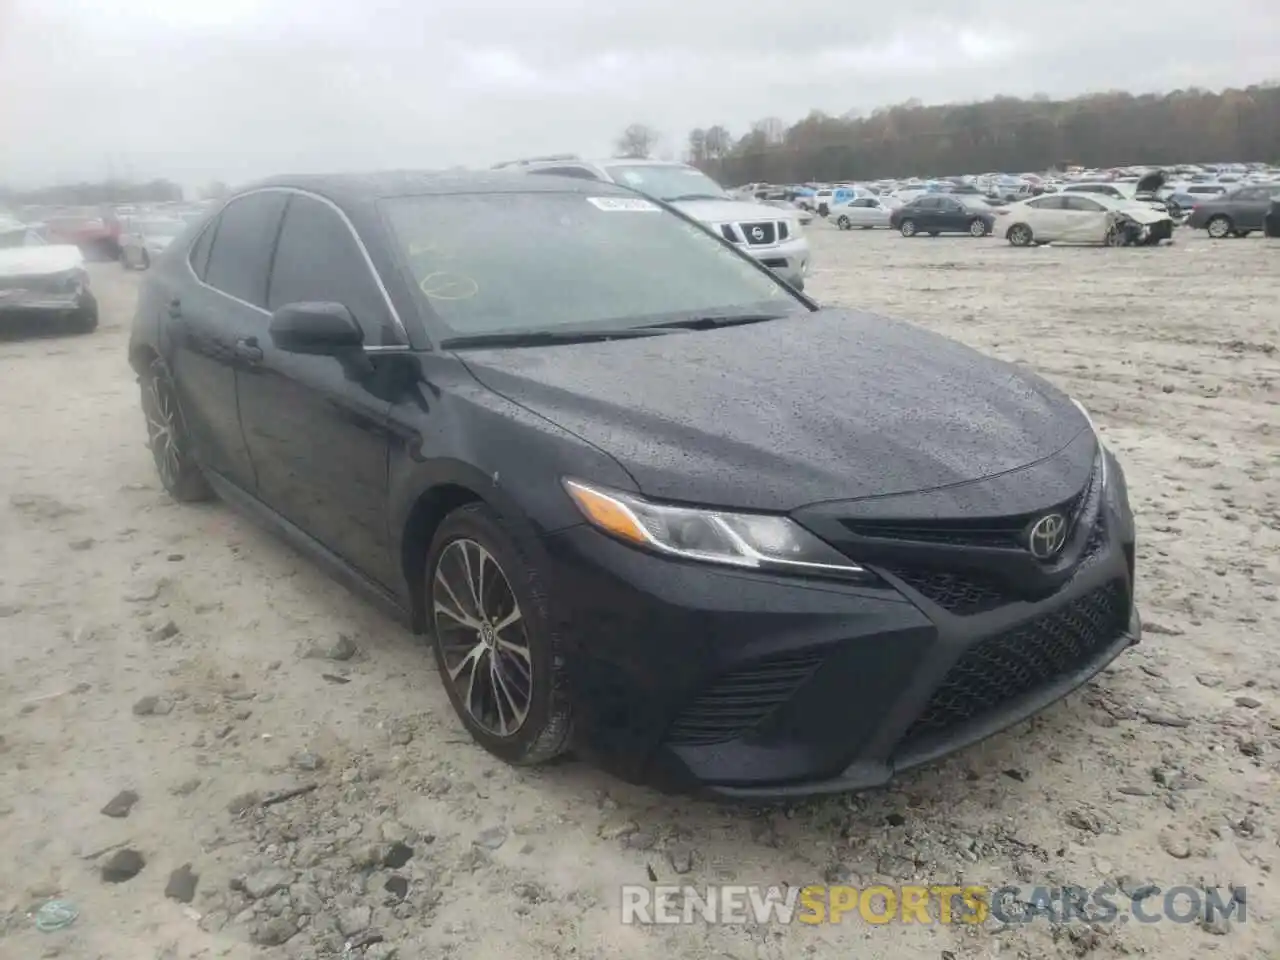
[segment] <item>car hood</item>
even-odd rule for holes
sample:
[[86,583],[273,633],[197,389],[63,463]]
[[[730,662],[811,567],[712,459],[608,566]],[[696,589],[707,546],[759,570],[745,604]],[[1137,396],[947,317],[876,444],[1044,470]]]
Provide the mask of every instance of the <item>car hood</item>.
[[1167,210],[1158,209],[1143,201],[1129,201],[1117,205],[1118,209],[1127,216],[1141,224],[1148,225],[1164,220],[1170,219]]
[[811,503],[919,491],[986,478],[1038,462],[1060,451],[1089,424],[1066,395],[1036,376],[912,325],[867,313],[825,310],[799,317],[708,331],[568,346],[472,351],[459,354],[483,385],[541,415],[610,454],[630,473],[643,493],[657,498],[759,510],[788,510]]
[[83,265],[83,257],[78,247],[71,245],[48,245],[43,246],[0,249],[0,277],[33,276],[60,273]]
[[787,211],[760,203],[732,200],[700,200],[674,202],[672,206],[700,222],[711,224],[719,224],[728,222],[779,219],[798,219],[798,212]]
[[1140,193],[1154,193],[1163,187],[1167,181],[1167,174],[1162,170],[1156,170],[1148,173],[1141,177],[1135,186],[1135,192]]

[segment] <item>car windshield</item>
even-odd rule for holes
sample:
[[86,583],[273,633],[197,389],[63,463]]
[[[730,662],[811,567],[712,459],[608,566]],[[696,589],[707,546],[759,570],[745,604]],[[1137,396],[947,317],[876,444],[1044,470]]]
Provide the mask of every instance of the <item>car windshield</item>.
[[696,168],[675,164],[608,164],[603,167],[613,181],[665,201],[708,199],[733,199],[720,185]]
[[453,336],[632,328],[692,317],[779,316],[808,309],[788,288],[704,229],[640,197],[540,192],[464,194],[392,198],[381,202],[398,252],[424,302]]

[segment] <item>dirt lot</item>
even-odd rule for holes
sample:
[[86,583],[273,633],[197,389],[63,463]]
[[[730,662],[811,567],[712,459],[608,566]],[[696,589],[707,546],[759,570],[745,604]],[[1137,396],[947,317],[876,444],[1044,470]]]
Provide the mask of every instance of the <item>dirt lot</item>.
[[[1126,467],[1139,523],[1139,597],[1147,638],[1088,687],[1033,721],[880,792],[770,810],[728,809],[626,786],[580,764],[516,772],[468,744],[419,643],[224,506],[177,507],[161,491],[151,464],[124,346],[139,277],[95,265],[104,326],[90,337],[0,342],[0,864],[0,957],[139,960],[197,957],[604,958],[943,958],[1149,955],[1161,959],[1278,957],[1275,864],[1280,858],[1280,662],[1275,647],[1280,600],[1280,313],[1276,281],[1280,244],[1259,239],[1215,243],[1181,233],[1175,246],[1153,250],[1012,249],[997,239],[903,239],[881,232],[840,233],[819,224],[812,290],[822,299],[909,318],[1044,373],[1085,402]],[[1157,914],[1170,884],[1247,888],[1246,923],[1157,923],[873,926],[852,914],[841,926],[621,926],[618,886],[660,882],[791,884],[819,882],[1120,886]],[[29,911],[54,895],[74,902],[80,916],[63,932],[38,933]],[[104,883],[101,870],[125,847],[141,853],[146,865],[128,882]],[[187,863],[199,881],[189,906],[165,895],[171,873]],[[126,817],[98,812],[122,790],[138,795]],[[271,792],[315,784],[314,792],[263,807]]]

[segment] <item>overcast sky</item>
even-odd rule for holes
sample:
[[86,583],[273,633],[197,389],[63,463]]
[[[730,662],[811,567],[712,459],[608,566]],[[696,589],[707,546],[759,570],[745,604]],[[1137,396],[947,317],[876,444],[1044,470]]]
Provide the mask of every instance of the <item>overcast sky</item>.
[[1280,74],[1280,0],[1171,0],[1143,3],[1088,0],[904,0],[878,5],[792,0],[783,4],[730,0],[295,0],[0,0],[0,183],[27,186],[107,176],[170,177],[190,186],[218,178],[235,182],[280,172],[471,165],[548,152],[605,153],[629,121],[647,122],[664,134],[663,150],[681,152],[690,127],[723,123],[737,136],[755,119],[774,115],[791,122],[815,108],[835,114],[918,98],[928,103],[1042,92],[1057,96],[1115,88],[1145,91],[1249,84]]

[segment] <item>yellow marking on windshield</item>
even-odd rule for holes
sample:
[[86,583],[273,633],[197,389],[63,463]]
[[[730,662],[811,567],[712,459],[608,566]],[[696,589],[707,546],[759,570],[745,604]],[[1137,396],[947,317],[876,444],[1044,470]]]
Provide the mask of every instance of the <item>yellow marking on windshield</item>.
[[463,300],[472,298],[479,292],[479,284],[472,278],[462,274],[442,272],[432,272],[418,281],[421,292],[430,299],[441,300]]

